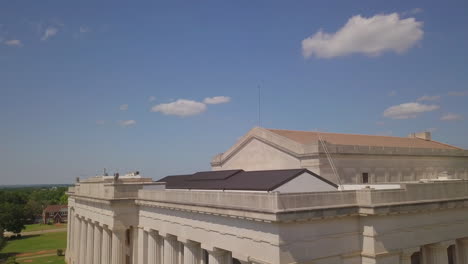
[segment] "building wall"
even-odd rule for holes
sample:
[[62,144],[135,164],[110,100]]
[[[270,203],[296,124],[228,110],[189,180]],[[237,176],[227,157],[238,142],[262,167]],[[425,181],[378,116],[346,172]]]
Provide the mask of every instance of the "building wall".
[[[399,156],[381,155],[335,154],[332,155],[334,163],[343,182],[344,183],[362,183],[362,173],[367,172],[369,175],[369,183],[410,181],[417,181],[421,179],[434,179],[441,175],[442,172],[447,172],[449,176],[458,179],[468,179],[468,157],[436,156],[438,157],[424,156]],[[328,161],[325,155],[321,155],[320,162],[320,168],[321,176],[333,179],[334,177]]]
[[213,167],[214,170],[242,169],[247,170],[262,170],[287,169],[300,168],[300,161],[299,159],[257,139],[253,138],[247,144],[242,147],[220,166]]
[[[426,154],[416,155],[368,154],[364,151],[363,153],[352,153],[342,154],[333,152],[330,154],[337,169],[343,184],[362,183],[362,173],[367,172],[369,175],[369,183],[417,181],[421,179],[434,179],[441,175],[442,172],[447,172],[452,178],[463,179],[468,179],[468,156],[450,156],[446,155],[432,156]],[[338,180],[332,172],[329,161],[324,153],[307,155],[287,153],[277,146],[252,138],[233,153],[220,165],[211,167],[215,170],[237,169],[252,170],[286,169],[301,168],[306,168],[317,174],[338,184]],[[332,148],[335,152],[340,148]]]
[[331,191],[335,191],[338,189],[327,183],[308,173],[303,173],[295,178],[274,190],[275,191],[279,191],[280,193],[303,192],[316,192]]

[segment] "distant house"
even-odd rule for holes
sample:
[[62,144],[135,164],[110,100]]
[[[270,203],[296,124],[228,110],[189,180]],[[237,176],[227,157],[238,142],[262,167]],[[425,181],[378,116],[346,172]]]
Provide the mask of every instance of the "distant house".
[[43,210],[42,217],[43,223],[46,224],[50,222],[57,223],[65,223],[67,222],[68,210],[68,206],[66,205],[49,205]]

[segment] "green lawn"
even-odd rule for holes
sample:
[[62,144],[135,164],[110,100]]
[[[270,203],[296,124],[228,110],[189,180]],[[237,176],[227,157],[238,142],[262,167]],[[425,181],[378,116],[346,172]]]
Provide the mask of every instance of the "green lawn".
[[65,264],[65,261],[63,256],[59,257],[60,256],[47,256],[49,257],[44,257],[30,258],[27,260],[26,261],[21,259],[16,261],[19,263],[25,263],[44,264]]
[[30,224],[32,225],[28,225],[24,226],[26,227],[22,232],[40,231],[44,230],[59,229],[67,228],[67,225],[65,224],[50,225],[44,224]]
[[66,249],[66,242],[67,232],[57,232],[55,233],[47,233],[39,235],[24,236],[20,239],[12,240],[7,242],[6,246],[0,251],[0,255],[7,254],[15,253],[16,254],[30,252],[35,252],[45,250]]

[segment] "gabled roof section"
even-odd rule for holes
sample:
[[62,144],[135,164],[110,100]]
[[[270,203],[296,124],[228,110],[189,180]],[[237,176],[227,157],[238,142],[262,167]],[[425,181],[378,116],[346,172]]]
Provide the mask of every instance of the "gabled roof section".
[[318,141],[320,134],[324,140],[332,144],[339,145],[354,145],[365,146],[388,147],[419,148],[463,150],[461,148],[430,140],[426,140],[418,138],[395,137],[387,136],[365,135],[353,134],[331,133],[322,132],[306,131],[280,130],[281,129],[266,129],[269,131],[302,144],[310,144]]
[[[204,180],[196,179],[201,173],[196,173],[191,175],[169,176],[157,181],[166,183],[166,189],[188,189],[211,190],[234,190],[257,191],[271,191],[288,182],[300,175],[307,173],[323,181],[336,188],[339,186],[306,169],[290,169],[286,170],[275,170],[247,171],[239,170],[234,173],[234,171],[216,171],[202,172]],[[220,175],[229,175],[229,177],[222,178],[218,177]]]

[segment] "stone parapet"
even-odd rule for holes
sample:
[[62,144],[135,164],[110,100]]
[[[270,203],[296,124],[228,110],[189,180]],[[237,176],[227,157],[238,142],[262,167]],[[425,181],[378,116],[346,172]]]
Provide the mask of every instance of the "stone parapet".
[[[325,216],[324,210],[329,211],[328,215],[335,216],[342,214],[355,214],[359,213],[374,214],[389,212],[393,213],[401,211],[405,212],[411,209],[411,204],[427,210],[458,206],[468,206],[468,181],[457,181],[455,182],[420,183],[402,185],[402,189],[386,190],[365,189],[361,190],[286,194],[274,193],[230,192],[196,191],[174,190],[167,191],[155,190],[139,190],[138,195],[138,200],[146,204],[153,202],[161,206],[183,209],[189,207],[196,211],[213,213],[213,208],[217,209],[219,214],[234,215],[240,215],[229,211],[240,211],[280,215],[289,214],[295,214],[299,217],[316,216]],[[311,212],[313,211],[320,211],[319,215]],[[385,208],[385,210],[378,211],[377,208]],[[281,219],[277,217],[272,219]]]

